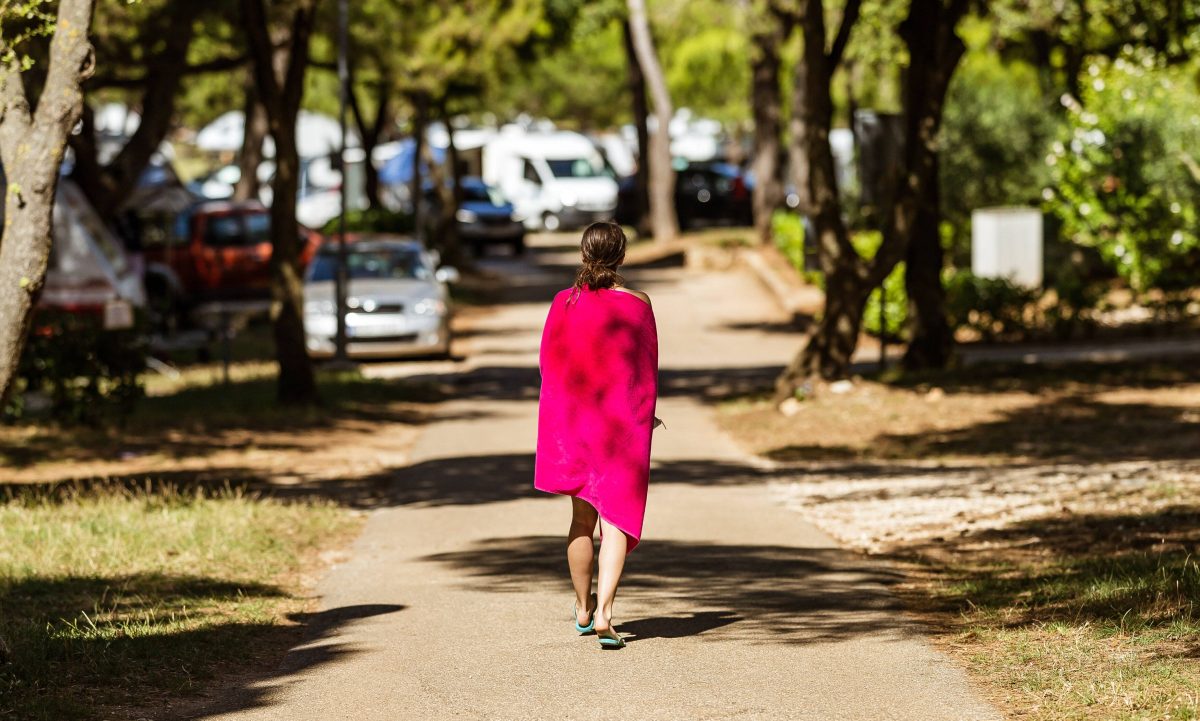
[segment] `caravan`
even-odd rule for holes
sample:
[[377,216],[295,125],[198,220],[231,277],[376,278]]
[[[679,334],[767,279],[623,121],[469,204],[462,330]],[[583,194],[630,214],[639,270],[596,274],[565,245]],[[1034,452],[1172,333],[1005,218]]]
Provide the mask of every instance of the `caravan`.
[[508,126],[483,147],[482,169],[485,182],[498,188],[514,205],[517,217],[530,229],[556,230],[581,227],[595,221],[612,219],[615,212],[618,186],[592,142],[578,133],[562,131],[544,132],[528,132],[516,126]]

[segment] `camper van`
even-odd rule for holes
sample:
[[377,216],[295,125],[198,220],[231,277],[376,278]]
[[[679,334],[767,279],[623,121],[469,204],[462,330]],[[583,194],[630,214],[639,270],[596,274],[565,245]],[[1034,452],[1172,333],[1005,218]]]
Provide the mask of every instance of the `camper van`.
[[566,131],[530,132],[510,125],[483,147],[482,169],[485,182],[498,188],[513,204],[516,216],[530,229],[551,231],[582,227],[594,221],[611,219],[615,211],[618,187],[592,142],[582,135]]

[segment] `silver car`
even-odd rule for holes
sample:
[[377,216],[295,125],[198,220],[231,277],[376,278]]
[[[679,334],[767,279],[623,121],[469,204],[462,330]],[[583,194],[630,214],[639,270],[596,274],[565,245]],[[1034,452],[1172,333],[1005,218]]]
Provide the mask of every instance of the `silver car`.
[[[450,349],[450,302],[447,284],[458,280],[458,271],[450,267],[437,268],[438,258],[415,240],[380,237],[366,237],[347,244],[347,354],[353,357],[388,357],[408,355],[448,354]],[[306,274],[304,290],[304,321],[309,354],[314,357],[331,357],[335,354],[336,320],[335,271],[337,266],[337,246],[328,242],[320,248]]]

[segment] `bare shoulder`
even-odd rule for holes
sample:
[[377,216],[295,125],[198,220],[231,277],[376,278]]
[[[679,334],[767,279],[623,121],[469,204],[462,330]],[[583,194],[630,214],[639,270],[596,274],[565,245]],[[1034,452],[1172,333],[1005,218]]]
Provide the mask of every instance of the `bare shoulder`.
[[626,293],[635,296],[648,305],[652,305],[649,297],[646,293],[636,290],[624,287],[614,287],[613,290]]

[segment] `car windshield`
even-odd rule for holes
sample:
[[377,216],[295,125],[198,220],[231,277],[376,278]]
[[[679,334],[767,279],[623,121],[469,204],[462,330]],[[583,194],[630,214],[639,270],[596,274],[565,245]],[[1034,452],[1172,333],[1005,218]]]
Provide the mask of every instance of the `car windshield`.
[[237,213],[213,216],[208,219],[205,232],[207,244],[217,246],[249,246],[270,242],[270,215],[264,211],[259,213]]
[[[418,250],[406,248],[388,248],[364,250],[350,248],[347,253],[348,276],[352,279],[429,279],[432,274]],[[310,280],[316,282],[334,280],[337,263],[337,251],[323,249],[314,260],[310,273]]]
[[500,192],[491,186],[483,185],[466,185],[462,187],[463,199],[467,201],[487,202],[494,206],[499,207],[505,205],[505,200]]
[[547,159],[546,162],[554,176],[560,178],[589,178],[600,177],[604,174],[601,166],[587,158],[578,158],[574,159]]

